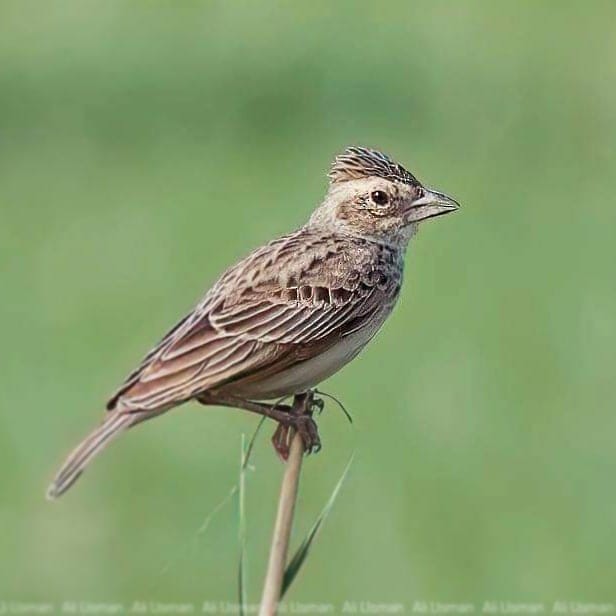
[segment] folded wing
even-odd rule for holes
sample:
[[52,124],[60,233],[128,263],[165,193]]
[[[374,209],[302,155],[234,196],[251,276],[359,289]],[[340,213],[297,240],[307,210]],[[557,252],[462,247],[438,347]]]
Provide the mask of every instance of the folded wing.
[[[225,274],[192,313],[179,322],[146,357],[109,402],[108,408],[121,411],[151,410],[160,411],[196,396],[202,392],[245,377],[258,378],[259,374],[285,368],[323,350],[341,338],[369,323],[376,312],[397,295],[399,281],[360,263],[344,263],[339,252],[319,250],[320,243],[300,242],[306,252],[299,256],[280,240],[257,251]],[[297,236],[290,236],[286,241],[293,243]]]

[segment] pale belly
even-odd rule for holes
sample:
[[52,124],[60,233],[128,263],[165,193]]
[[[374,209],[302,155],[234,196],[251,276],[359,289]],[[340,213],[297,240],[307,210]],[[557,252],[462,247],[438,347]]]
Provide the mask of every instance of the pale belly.
[[294,365],[274,375],[269,376],[257,382],[237,384],[231,388],[233,394],[252,399],[269,400],[305,391],[314,387],[334,374],[355,357],[378,331],[384,319],[378,319],[373,327],[366,327],[341,339],[337,344],[315,357]]

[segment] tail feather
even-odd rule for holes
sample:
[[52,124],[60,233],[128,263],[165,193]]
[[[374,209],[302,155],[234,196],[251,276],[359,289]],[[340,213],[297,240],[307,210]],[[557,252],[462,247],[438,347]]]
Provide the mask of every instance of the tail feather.
[[47,499],[52,500],[60,496],[72,486],[92,459],[96,455],[112,440],[131,426],[144,419],[141,413],[128,414],[118,413],[110,413],[101,425],[85,438],[71,453],[67,458],[47,490]]

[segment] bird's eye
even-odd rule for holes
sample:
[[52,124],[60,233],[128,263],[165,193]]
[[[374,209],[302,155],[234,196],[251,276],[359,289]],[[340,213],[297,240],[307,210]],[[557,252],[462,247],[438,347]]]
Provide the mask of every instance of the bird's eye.
[[371,193],[371,198],[373,202],[377,205],[382,206],[387,205],[389,201],[389,195],[383,191],[377,190]]

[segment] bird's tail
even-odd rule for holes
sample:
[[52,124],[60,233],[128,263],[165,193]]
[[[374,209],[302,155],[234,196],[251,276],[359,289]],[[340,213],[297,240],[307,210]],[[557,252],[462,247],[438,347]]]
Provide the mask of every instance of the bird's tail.
[[103,423],[92,432],[70,453],[47,490],[47,499],[52,500],[60,496],[72,486],[92,459],[96,455],[112,440],[133,425],[143,420],[143,413],[115,413],[108,414]]

